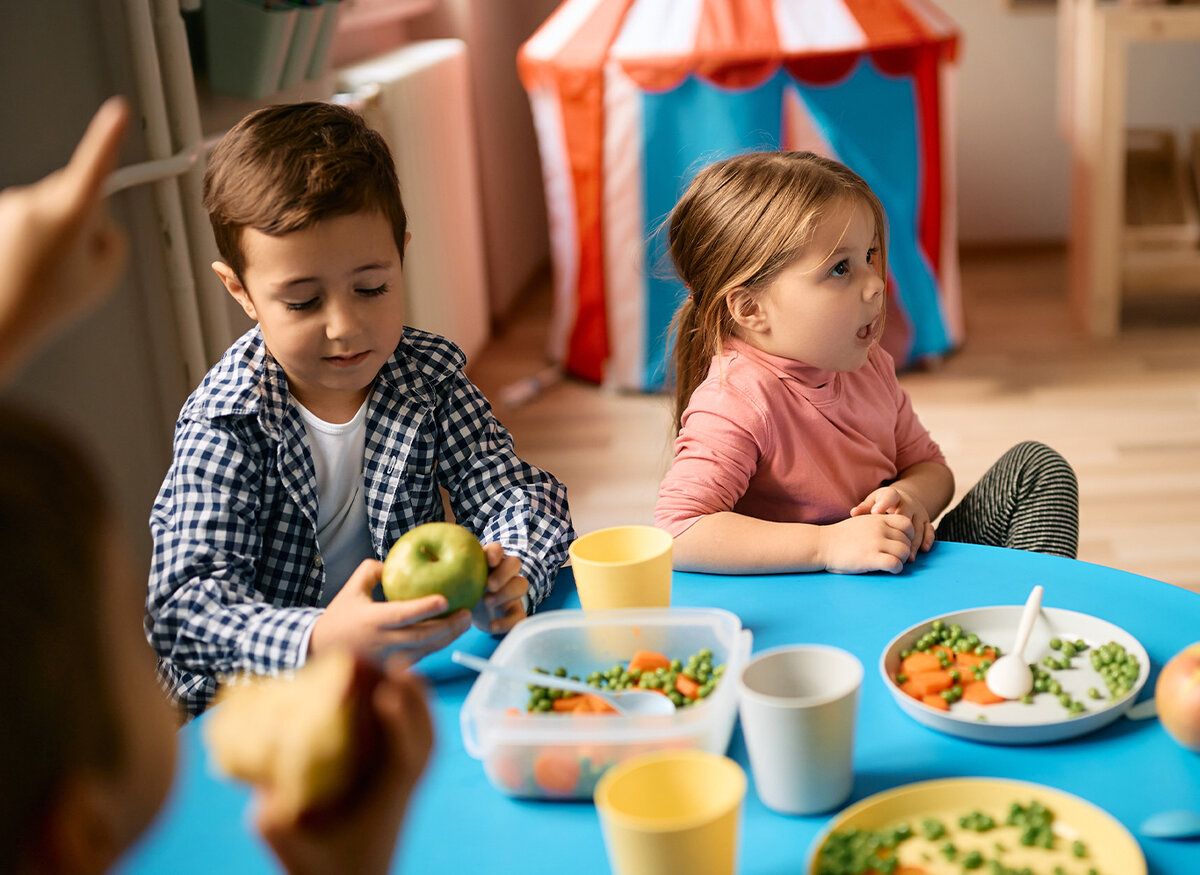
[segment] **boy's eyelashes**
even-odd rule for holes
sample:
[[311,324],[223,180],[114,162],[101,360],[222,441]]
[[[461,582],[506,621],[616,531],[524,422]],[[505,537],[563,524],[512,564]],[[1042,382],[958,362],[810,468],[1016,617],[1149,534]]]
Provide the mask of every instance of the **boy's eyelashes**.
[[[320,301],[320,297],[318,296],[301,302],[285,302],[287,309],[291,311],[302,311],[310,309],[316,306]],[[355,289],[356,293],[365,297],[374,297],[386,294],[389,290],[389,284],[385,283],[378,286],[369,288],[359,288]]]

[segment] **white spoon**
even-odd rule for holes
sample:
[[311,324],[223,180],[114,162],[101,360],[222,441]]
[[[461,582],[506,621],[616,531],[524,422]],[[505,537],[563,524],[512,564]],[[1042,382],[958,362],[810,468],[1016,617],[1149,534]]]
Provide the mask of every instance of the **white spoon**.
[[453,651],[451,657],[453,661],[479,672],[490,672],[517,682],[595,695],[603,699],[623,715],[665,715],[674,713],[676,707],[666,695],[645,690],[611,691],[601,690],[588,684],[552,675],[499,666],[477,656],[459,651]]
[[1039,584],[1032,589],[1023,609],[1012,648],[999,658],[988,670],[985,676],[985,681],[991,692],[1006,699],[1017,699],[1029,693],[1033,688],[1034,681],[1032,672],[1024,656],[1024,651],[1041,606],[1043,587]]
[[1152,815],[1142,822],[1139,831],[1144,835],[1149,837],[1169,839],[1189,839],[1200,838],[1200,812],[1188,810],[1168,810]]

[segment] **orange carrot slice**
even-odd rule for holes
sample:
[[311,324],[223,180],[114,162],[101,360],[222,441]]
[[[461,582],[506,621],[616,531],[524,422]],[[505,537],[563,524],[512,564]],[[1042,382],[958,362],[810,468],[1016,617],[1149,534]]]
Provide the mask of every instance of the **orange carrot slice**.
[[695,681],[688,678],[682,674],[676,675],[675,686],[676,690],[687,698],[694,700],[699,698],[700,685]]
[[996,657],[995,651],[991,648],[986,648],[984,654],[975,654],[974,652],[958,653],[955,657],[955,662],[960,666],[967,668],[975,668],[981,663],[986,660],[995,661]]
[[908,680],[916,694],[922,697],[927,695],[940,693],[954,685],[954,680],[948,670],[940,670],[922,672],[911,676]]
[[927,694],[921,697],[921,701],[934,708],[943,711],[949,711],[950,707],[948,702],[942,697],[936,694]]
[[670,660],[664,655],[657,652],[645,650],[637,650],[632,657],[628,666],[628,671],[639,670],[644,671],[652,671],[657,669],[670,667]]
[[551,750],[547,750],[538,755],[533,764],[533,777],[539,788],[552,795],[567,795],[573,792],[578,783],[581,771],[580,763],[574,755]]
[[995,704],[1006,701],[1003,697],[997,695],[989,689],[984,680],[969,682],[963,686],[963,699],[979,705],[986,705]]
[[901,672],[909,676],[922,672],[941,669],[941,663],[935,654],[923,651],[918,651],[911,654],[901,662]]

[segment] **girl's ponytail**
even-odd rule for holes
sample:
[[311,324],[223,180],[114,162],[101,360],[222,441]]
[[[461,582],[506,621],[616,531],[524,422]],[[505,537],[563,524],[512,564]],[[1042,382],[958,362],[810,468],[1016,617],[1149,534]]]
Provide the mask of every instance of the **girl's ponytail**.
[[699,308],[694,298],[690,294],[677,312],[673,321],[671,335],[674,352],[675,384],[674,424],[677,433],[681,425],[681,419],[693,392],[706,376],[713,353],[700,325]]

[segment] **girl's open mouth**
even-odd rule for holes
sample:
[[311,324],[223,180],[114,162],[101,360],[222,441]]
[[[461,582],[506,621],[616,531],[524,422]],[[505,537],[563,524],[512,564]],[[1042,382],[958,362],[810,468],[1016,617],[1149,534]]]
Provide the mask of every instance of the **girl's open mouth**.
[[860,328],[856,335],[859,340],[867,340],[873,338],[875,333],[876,327],[878,323],[878,318],[861,327]]

